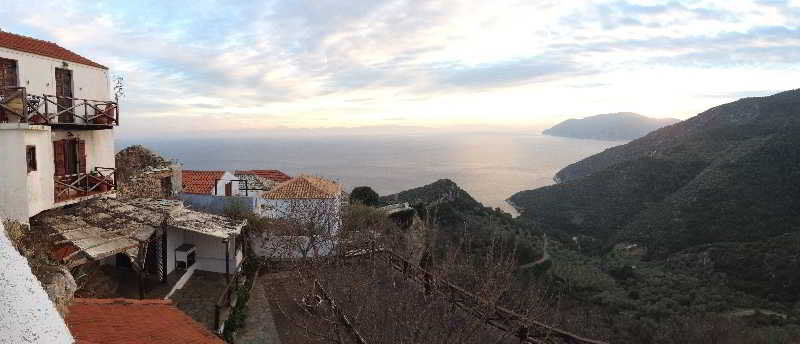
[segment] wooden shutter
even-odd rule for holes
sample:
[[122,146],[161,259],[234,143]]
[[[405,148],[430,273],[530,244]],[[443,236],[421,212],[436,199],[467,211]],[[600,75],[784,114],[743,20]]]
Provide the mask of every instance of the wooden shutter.
[[66,174],[65,149],[65,141],[63,140],[53,141],[53,146],[55,169],[55,176],[62,176]]
[[229,182],[225,184],[225,196],[232,196],[232,182]]
[[78,172],[83,174],[87,173],[86,154],[86,150],[85,141],[83,140],[78,140],[77,144],[78,164]]

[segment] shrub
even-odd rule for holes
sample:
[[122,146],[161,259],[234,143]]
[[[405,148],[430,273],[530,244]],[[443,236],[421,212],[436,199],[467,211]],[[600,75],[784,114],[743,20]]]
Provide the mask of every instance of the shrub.
[[371,187],[367,186],[360,186],[353,189],[350,196],[350,203],[358,203],[363,204],[369,206],[377,206],[379,203],[379,196]]

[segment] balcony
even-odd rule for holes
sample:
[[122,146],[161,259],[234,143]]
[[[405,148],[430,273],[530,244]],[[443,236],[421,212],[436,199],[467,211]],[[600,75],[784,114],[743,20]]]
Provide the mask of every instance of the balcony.
[[111,191],[116,190],[116,185],[114,177],[115,168],[94,167],[94,171],[87,173],[81,173],[58,176],[54,177],[54,198],[55,203],[59,203],[79,199],[84,199],[88,197],[105,193]]
[[28,94],[25,87],[5,87],[0,89],[0,123],[23,123],[53,126],[68,129],[109,129],[119,124],[119,108],[117,102],[83,99],[50,95],[38,95]]

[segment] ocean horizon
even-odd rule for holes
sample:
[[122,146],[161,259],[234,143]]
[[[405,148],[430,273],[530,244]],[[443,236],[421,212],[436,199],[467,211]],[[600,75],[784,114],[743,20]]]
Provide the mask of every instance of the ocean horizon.
[[498,208],[515,215],[515,209],[505,201],[514,193],[553,184],[553,177],[558,170],[570,164],[624,142],[574,139],[533,134],[499,133],[431,133],[407,135],[309,136],[293,137],[289,136],[256,138],[166,139],[118,140],[115,147],[117,151],[134,144],[140,144],[170,159],[180,162],[184,169],[213,170],[260,169],[277,169],[293,176],[303,173],[317,175],[337,181],[348,191],[357,186],[368,185],[382,196],[425,185],[440,179],[451,179],[484,205]]

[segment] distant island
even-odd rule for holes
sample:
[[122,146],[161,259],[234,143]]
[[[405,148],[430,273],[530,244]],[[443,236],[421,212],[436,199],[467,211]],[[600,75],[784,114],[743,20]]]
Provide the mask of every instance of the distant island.
[[545,135],[585,139],[590,139],[616,141],[625,141],[639,138],[654,130],[679,122],[680,120],[672,118],[652,118],[630,112],[621,112],[617,113],[603,114],[586,117],[582,119],[570,119],[562,122],[549,129],[542,131]]

